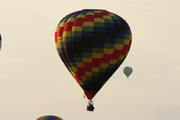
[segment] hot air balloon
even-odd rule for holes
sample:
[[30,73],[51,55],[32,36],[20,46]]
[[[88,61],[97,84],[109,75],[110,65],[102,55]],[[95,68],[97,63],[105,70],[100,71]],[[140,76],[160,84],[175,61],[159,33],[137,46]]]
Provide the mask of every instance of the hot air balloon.
[[42,116],[37,119],[38,120],[64,120],[62,118],[52,115],[45,115],[47,116]]
[[60,57],[63,62],[69,71],[83,90],[85,95],[89,101],[87,108],[88,111],[93,111],[94,110],[92,99],[118,68],[122,63],[125,59],[130,49],[131,44],[132,40],[132,36],[130,28],[126,21],[121,17],[113,13],[106,10],[98,9],[83,9],[69,14],[62,19],[57,26],[55,33],[55,41],[57,50]]
[[127,66],[125,67],[124,67],[123,71],[124,73],[127,77],[128,78],[131,74],[133,71],[133,69],[131,67]]
[[0,49],[1,51],[1,46],[2,42],[1,33],[0,35]]

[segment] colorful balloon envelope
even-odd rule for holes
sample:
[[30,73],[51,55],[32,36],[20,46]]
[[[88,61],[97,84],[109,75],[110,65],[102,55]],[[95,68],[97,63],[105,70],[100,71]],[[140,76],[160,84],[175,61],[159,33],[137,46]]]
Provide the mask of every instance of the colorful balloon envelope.
[[124,67],[123,71],[124,73],[127,77],[128,78],[131,74],[133,71],[133,69],[131,67],[127,66],[125,67]]
[[55,32],[55,39],[56,47],[60,57],[69,71],[83,90],[88,99],[91,101],[96,94],[108,80],[123,62],[129,52],[132,40],[132,36],[130,28],[126,21],[121,17],[113,13],[106,10],[98,9],[85,9],[73,12],[64,17],[59,23]]
[[62,118],[52,115],[45,115],[47,116],[42,116],[37,119],[38,120],[64,120]]

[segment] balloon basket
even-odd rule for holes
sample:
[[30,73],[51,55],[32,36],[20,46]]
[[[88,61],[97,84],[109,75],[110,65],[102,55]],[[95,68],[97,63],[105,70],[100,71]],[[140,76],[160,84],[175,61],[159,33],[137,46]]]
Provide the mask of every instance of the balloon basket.
[[94,111],[93,101],[91,99],[88,103],[86,110],[89,111]]
[[94,111],[94,106],[93,105],[89,105],[88,107],[87,105],[87,111]]

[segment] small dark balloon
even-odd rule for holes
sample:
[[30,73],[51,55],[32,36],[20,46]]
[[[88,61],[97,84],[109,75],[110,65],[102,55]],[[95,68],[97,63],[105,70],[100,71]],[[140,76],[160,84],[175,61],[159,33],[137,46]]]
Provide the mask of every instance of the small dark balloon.
[[2,42],[2,38],[0,33],[0,49],[1,51]]
[[127,66],[126,67],[125,66],[123,70],[124,74],[128,77],[127,78],[132,74],[133,70],[131,67]]

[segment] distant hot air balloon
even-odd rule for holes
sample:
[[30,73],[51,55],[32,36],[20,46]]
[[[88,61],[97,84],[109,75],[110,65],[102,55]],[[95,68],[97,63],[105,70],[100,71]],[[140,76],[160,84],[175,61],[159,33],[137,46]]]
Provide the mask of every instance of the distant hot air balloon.
[[127,77],[128,78],[131,74],[133,71],[133,69],[131,67],[127,66],[125,67],[124,67],[123,71],[124,73]]
[[62,118],[52,115],[45,115],[47,116],[42,116],[37,119],[38,120],[64,120]]
[[2,38],[0,33],[0,51],[1,49],[2,44],[1,46],[2,43]]
[[121,17],[113,13],[106,10],[98,9],[84,9],[82,10],[73,12],[64,17],[59,23],[56,29],[55,34],[55,39],[56,47],[60,57],[69,71],[83,90],[85,94],[89,101],[89,104],[86,109],[92,112],[94,108],[92,103],[92,99],[118,68],[122,63],[126,57],[130,49],[131,44],[132,40],[132,36],[130,28],[126,21]]

